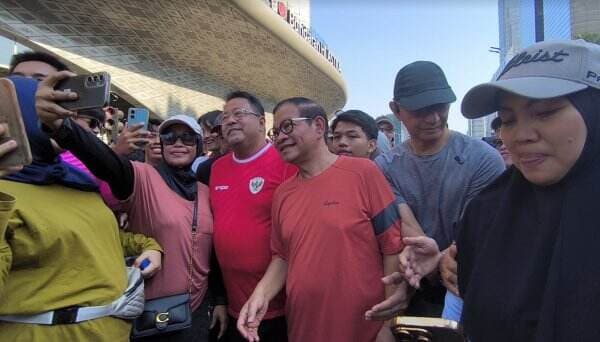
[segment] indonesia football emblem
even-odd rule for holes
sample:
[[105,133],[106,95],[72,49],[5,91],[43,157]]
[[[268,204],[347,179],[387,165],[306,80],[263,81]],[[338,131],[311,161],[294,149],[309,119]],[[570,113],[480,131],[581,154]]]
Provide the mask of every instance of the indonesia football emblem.
[[264,185],[264,179],[261,177],[256,177],[252,179],[251,179],[249,183],[249,189],[252,194],[256,194],[260,192],[262,189]]

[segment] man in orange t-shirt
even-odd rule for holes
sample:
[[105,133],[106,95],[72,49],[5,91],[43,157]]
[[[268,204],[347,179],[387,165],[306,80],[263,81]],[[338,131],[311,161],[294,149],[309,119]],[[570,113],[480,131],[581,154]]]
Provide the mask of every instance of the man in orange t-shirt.
[[[325,141],[327,121],[324,109],[307,98],[292,98],[280,102],[274,109],[274,128],[270,132],[270,137],[284,160],[299,167],[298,175],[286,181],[276,190],[273,201],[271,246],[273,257],[268,269],[240,313],[237,329],[250,341],[257,341],[256,331],[273,297],[286,284],[286,315],[288,322],[288,336],[291,342],[298,341],[324,342],[335,341],[375,341],[383,326],[382,320],[392,317],[405,303],[406,283],[384,288],[382,277],[397,271],[399,253],[403,246],[401,240],[401,222],[393,194],[384,176],[371,160],[335,155],[329,152]],[[381,305],[375,305],[385,299],[387,293],[388,301],[397,303],[394,310],[380,310]]]

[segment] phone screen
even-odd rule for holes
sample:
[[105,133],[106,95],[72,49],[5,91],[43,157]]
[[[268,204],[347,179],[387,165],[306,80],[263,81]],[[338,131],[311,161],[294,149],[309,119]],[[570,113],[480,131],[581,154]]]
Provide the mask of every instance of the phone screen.
[[146,130],[148,129],[149,113],[148,109],[142,108],[129,108],[128,113],[127,123],[129,127],[136,125],[140,123],[143,123],[143,129]]

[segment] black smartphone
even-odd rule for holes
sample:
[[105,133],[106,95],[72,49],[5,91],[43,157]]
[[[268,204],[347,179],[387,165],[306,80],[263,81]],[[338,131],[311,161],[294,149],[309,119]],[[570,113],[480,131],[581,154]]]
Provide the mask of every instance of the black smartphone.
[[110,75],[105,72],[101,72],[97,73],[84,75],[79,75],[62,80],[56,85],[55,90],[70,91],[77,93],[79,97],[75,100],[63,101],[58,102],[59,105],[69,110],[76,111],[85,109],[100,108],[108,106],[110,99]]
[[397,342],[427,341],[462,342],[466,341],[463,335],[462,329],[458,322],[439,318],[404,316],[398,316],[393,321],[392,330]]

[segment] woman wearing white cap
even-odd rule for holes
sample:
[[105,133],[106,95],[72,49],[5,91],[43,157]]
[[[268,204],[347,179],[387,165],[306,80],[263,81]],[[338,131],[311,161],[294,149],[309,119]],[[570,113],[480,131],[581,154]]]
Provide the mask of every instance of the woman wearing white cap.
[[496,81],[476,86],[467,93],[461,106],[466,118],[476,118],[497,111],[502,121],[501,138],[512,155],[514,166],[509,169],[470,203],[459,226],[458,253],[458,278],[460,293],[464,300],[463,321],[466,334],[471,341],[600,341],[598,310],[600,306],[600,264],[596,251],[600,243],[600,231],[597,217],[600,207],[597,198],[600,188],[600,46],[579,40],[544,42],[530,46],[511,60]]
[[[53,86],[60,80],[73,74],[66,72],[60,72],[49,76],[39,87],[36,104],[40,119],[61,146],[73,152],[98,177],[108,182],[115,196],[122,201],[129,217],[129,226],[132,231],[143,233],[156,239],[164,249],[162,268],[154,277],[146,282],[146,312],[136,320],[134,333],[153,335],[144,338],[144,341],[208,341],[208,308],[207,295],[212,247],[212,216],[209,205],[207,187],[197,181],[190,166],[202,149],[202,131],[195,119],[185,115],[176,115],[164,121],[159,128],[159,133],[163,156],[163,161],[156,166],[130,161],[120,157],[94,136],[74,125],[70,117],[74,114],[54,103],[62,99],[72,99],[69,94],[54,90]],[[183,329],[189,316],[185,308],[191,308],[191,327]],[[218,311],[222,311],[224,316],[224,307],[219,307]],[[221,331],[225,322],[221,319]],[[152,310],[148,305],[157,305]]]
[[[600,263],[595,252],[600,243],[600,231],[597,223],[600,163],[600,46],[579,40],[544,42],[530,46],[511,60],[496,81],[474,87],[464,97],[462,107],[463,115],[471,120],[497,111],[502,121],[501,138],[512,155],[514,165],[471,201],[458,225],[458,289],[464,302],[461,320],[468,340],[476,341],[600,341],[597,309],[600,305]],[[440,255],[432,238],[404,238],[405,244],[413,250],[408,261],[402,261],[406,268],[405,276],[413,285],[436,268]],[[453,283],[452,277],[442,272],[443,281]]]

